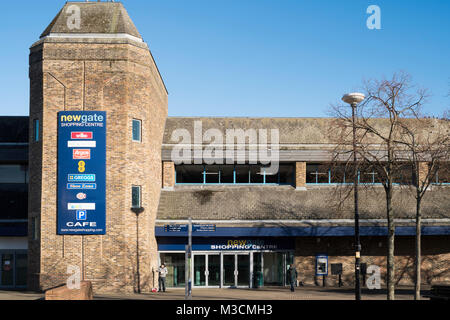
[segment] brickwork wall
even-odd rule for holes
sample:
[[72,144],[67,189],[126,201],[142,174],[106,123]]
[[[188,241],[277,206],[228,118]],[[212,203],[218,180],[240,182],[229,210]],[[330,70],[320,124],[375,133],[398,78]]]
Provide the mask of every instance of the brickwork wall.
[[173,162],[163,162],[163,181],[162,185],[164,189],[170,189],[174,187],[175,185],[175,166]]
[[295,174],[296,180],[296,188],[299,189],[306,188],[306,162],[296,162],[296,170]]
[[[30,143],[30,182],[29,217],[40,216],[40,238],[37,242],[30,239],[29,260],[29,289],[43,290],[66,282],[67,265],[79,266],[85,279],[93,282],[95,292],[108,291],[133,291],[136,287],[136,265],[137,217],[131,210],[131,185],[142,186],[142,206],[146,209],[139,217],[139,234],[141,286],[143,291],[150,291],[154,284],[152,269],[157,267],[157,248],[154,233],[154,226],[160,193],[162,176],[161,161],[161,145],[167,113],[167,93],[148,49],[145,45],[128,41],[101,40],[90,43],[74,40],[52,41],[48,39],[31,47],[30,63],[31,98],[30,103],[30,123],[37,117],[41,120],[41,143]],[[107,155],[106,222],[107,234],[103,236],[60,236],[56,234],[57,204],[57,112],[70,110],[107,111]],[[142,120],[142,143],[131,142],[132,119]]]
[[[353,238],[348,237],[336,238],[296,238],[295,262],[299,275],[299,280],[307,284],[322,285],[322,277],[315,279],[315,254],[327,254],[329,258],[329,275],[326,280],[328,286],[338,286],[338,276],[331,275],[331,264],[343,263],[343,274],[342,278],[344,285],[350,286],[354,285],[354,265]],[[422,280],[424,284],[431,284],[450,280],[450,249],[448,245],[450,237],[446,236],[430,236],[422,238],[422,251],[423,255],[422,268]],[[396,237],[395,256],[396,269],[395,273],[397,285],[414,285],[414,237]],[[361,264],[376,265],[381,268],[381,284],[385,285],[386,273],[386,263],[387,243],[385,237],[364,237],[361,239],[362,247]]]
[[426,162],[420,162],[418,165],[418,171],[419,175],[418,180],[423,183],[424,182],[425,182],[429,168],[429,164]]

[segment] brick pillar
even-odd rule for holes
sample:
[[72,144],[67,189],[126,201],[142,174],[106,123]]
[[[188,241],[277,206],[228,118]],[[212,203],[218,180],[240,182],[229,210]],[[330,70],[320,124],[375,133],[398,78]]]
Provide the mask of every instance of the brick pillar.
[[163,162],[163,179],[162,183],[163,189],[173,189],[173,188],[175,184],[175,167],[173,162]]
[[[40,141],[34,143],[30,132],[29,168],[30,172],[29,197],[29,229],[38,217],[39,236],[37,240],[30,239],[28,253],[29,290],[45,290],[66,283],[68,266],[78,266],[82,276],[93,283],[94,292],[133,292],[137,287],[137,261],[138,257],[141,292],[150,292],[157,283],[153,271],[158,267],[158,254],[155,233],[155,223],[161,190],[162,170],[161,149],[167,112],[168,98],[165,86],[147,45],[136,29],[122,4],[117,2],[68,2],[36,43],[30,48],[30,123],[35,119],[40,119]],[[57,234],[57,115],[59,111],[84,111],[107,111],[106,180],[106,234],[94,236],[65,236]],[[141,186],[141,203],[145,210],[138,218],[131,210],[132,185]],[[132,119],[142,120],[141,142],[132,141]],[[69,22],[76,19],[77,10],[81,15],[80,28],[71,28]]]
[[421,184],[424,183],[425,179],[426,179],[429,168],[428,167],[428,163],[426,162],[419,162],[418,165],[418,172],[419,176],[418,177],[418,182],[419,180]]
[[295,174],[296,178],[296,189],[299,190],[306,190],[306,162],[296,162],[296,170]]

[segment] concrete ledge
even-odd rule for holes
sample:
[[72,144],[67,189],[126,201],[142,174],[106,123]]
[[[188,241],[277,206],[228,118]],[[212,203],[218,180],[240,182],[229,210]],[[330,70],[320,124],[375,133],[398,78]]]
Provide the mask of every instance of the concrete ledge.
[[66,285],[45,291],[45,300],[93,300],[93,294],[92,283],[88,281],[80,282],[80,289],[69,289]]
[[307,188],[305,187],[298,187],[294,190],[299,191],[307,191]]

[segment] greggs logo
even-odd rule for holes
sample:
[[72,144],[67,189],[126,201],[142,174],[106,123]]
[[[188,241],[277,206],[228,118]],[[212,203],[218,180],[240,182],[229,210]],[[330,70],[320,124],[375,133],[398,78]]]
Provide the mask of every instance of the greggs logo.
[[91,158],[91,150],[89,149],[74,149],[73,152],[73,159],[78,160],[90,160]]

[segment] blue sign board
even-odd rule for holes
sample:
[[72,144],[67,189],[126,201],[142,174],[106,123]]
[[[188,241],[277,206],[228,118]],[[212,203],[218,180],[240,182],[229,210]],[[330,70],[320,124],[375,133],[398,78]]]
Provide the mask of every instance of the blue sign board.
[[[195,237],[193,240],[193,251],[259,251],[263,250],[278,251],[295,250],[295,241],[291,238],[270,238],[272,237],[251,238],[245,237],[239,238],[205,237],[207,238],[199,237]],[[183,237],[158,237],[157,239],[159,251],[184,251],[187,241],[187,239]]]
[[67,111],[58,113],[58,207],[57,211],[58,217],[57,231],[59,235],[104,235],[106,231],[106,112],[100,111]]

